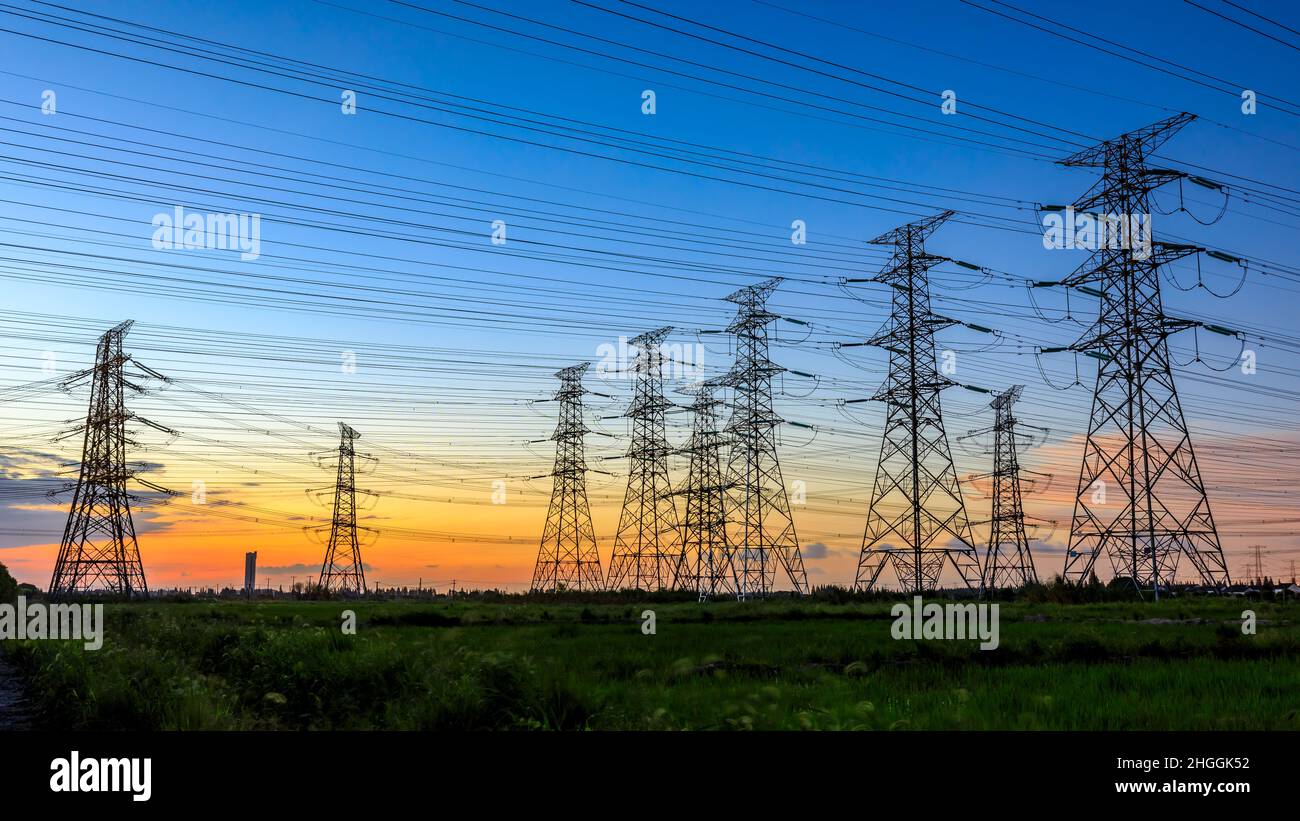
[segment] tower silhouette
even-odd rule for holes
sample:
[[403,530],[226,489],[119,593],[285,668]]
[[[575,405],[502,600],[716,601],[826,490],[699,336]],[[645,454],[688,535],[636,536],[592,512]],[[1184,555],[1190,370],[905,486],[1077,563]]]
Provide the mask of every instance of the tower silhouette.
[[318,583],[319,589],[361,595],[367,591],[358,530],[365,530],[357,525],[355,470],[356,451],[354,443],[361,435],[348,425],[339,422],[340,442],[337,453],[337,470],[331,531]]
[[628,342],[638,350],[631,369],[635,378],[634,396],[626,415],[632,422],[632,441],[628,452],[629,468],[627,488],[606,580],[609,589],[665,590],[678,586],[680,574],[682,586],[688,586],[685,556],[675,500],[669,481],[667,461],[670,451],[666,434],[666,411],[673,405],[664,397],[662,341],[673,329],[665,327],[639,335]]
[[1017,587],[1038,581],[1026,532],[1022,502],[1016,419],[1013,413],[1013,405],[1020,396],[1024,386],[1016,385],[996,396],[990,404],[995,411],[993,488],[990,537],[987,550],[983,578],[985,588]]
[[603,588],[600,561],[586,491],[585,477],[587,469],[584,453],[583,437],[588,430],[583,420],[583,396],[586,392],[580,382],[590,363],[582,363],[556,372],[561,384],[554,397],[560,406],[559,419],[552,438],[556,443],[556,454],[553,472],[553,490],[531,586],[531,591],[594,590]]
[[[89,378],[91,387],[79,475],[50,585],[50,596],[57,598],[88,592],[100,592],[128,598],[149,595],[130,508],[131,497],[126,488],[126,481],[133,476],[126,462],[127,420],[136,420],[159,427],[129,412],[125,406],[125,390],[140,388],[124,379],[124,366],[133,360],[124,353],[123,340],[134,321],[128,320],[105,332],[98,342],[95,365],[64,380],[64,386]],[[154,377],[160,375],[134,363]]]
[[737,351],[733,368],[719,383],[734,389],[733,411],[725,430],[731,440],[728,468],[727,518],[738,597],[765,596],[773,591],[777,567],[782,566],[796,593],[809,593],[808,583],[778,458],[776,429],[784,421],[773,410],[771,386],[773,377],[786,370],[769,359],[768,325],[781,317],[766,309],[766,300],[782,279],[774,278],[740,289],[725,299],[738,305],[737,315],[727,330],[734,335]]
[[1122,240],[1103,243],[1063,284],[1073,287],[1090,284],[1100,296],[1099,319],[1071,348],[1100,361],[1078,484],[1064,577],[1078,583],[1089,577],[1100,554],[1107,556],[1117,577],[1130,578],[1139,589],[1156,589],[1175,580],[1180,556],[1189,559],[1204,584],[1227,585],[1229,574],[1171,372],[1167,340],[1171,334],[1197,324],[1164,314],[1158,277],[1161,265],[1200,252],[1198,247],[1157,242],[1136,243],[1135,218],[1145,218],[1150,232],[1151,191],[1182,176],[1182,172],[1149,167],[1145,158],[1195,117],[1184,113],[1090,148],[1061,161],[1065,166],[1102,168],[1102,178],[1073,207],[1080,212],[1098,214],[1107,225],[1109,238]]
[[678,493],[687,499],[682,524],[682,542],[685,553],[691,588],[697,591],[700,602],[718,595],[735,595],[737,591],[732,551],[728,540],[726,510],[727,486],[722,475],[721,456],[723,438],[719,429],[719,408],[722,403],[716,396],[714,384],[702,382],[679,389],[680,393],[693,396],[691,438],[681,452],[689,455],[688,478]]
[[966,587],[976,587],[980,581],[978,561],[941,414],[940,391],[954,384],[937,371],[933,334],[956,323],[930,311],[928,270],[946,258],[927,254],[923,242],[954,213],[948,212],[900,227],[870,241],[874,244],[893,245],[893,257],[885,269],[871,280],[892,288],[892,313],[884,328],[865,344],[880,346],[890,353],[889,376],[873,398],[886,403],[886,418],[879,459],[855,583],[857,589],[873,590],[886,565],[893,569],[901,587],[914,593],[936,589],[945,566],[951,564]]

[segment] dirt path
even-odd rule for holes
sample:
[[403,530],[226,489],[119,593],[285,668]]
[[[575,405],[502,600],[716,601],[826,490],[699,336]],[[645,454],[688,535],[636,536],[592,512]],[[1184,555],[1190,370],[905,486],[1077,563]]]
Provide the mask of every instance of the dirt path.
[[31,722],[24,696],[22,683],[16,669],[0,653],[0,731],[31,729]]

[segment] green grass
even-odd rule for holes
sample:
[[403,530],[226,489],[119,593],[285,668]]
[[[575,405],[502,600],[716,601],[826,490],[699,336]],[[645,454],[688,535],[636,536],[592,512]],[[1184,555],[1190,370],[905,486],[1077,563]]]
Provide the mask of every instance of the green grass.
[[[981,652],[975,642],[897,642],[890,637],[889,603],[656,603],[657,635],[642,635],[639,605],[300,603],[109,604],[104,648],[92,653],[73,642],[7,642],[10,657],[25,671],[42,726],[96,729],[414,729],[1300,729],[1300,626],[1293,621],[1294,606],[1209,599],[1147,604],[1001,604],[1001,647]],[[1237,620],[1247,606],[1261,619],[1257,636],[1242,636]],[[339,614],[349,607],[358,614],[357,636],[342,635]]]

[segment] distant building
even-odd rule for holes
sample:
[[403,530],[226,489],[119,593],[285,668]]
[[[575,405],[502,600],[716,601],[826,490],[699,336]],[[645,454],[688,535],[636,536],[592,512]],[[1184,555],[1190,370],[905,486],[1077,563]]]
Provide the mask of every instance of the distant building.
[[255,591],[255,579],[256,573],[257,553],[255,552],[247,552],[245,558],[245,572],[244,591],[251,597]]

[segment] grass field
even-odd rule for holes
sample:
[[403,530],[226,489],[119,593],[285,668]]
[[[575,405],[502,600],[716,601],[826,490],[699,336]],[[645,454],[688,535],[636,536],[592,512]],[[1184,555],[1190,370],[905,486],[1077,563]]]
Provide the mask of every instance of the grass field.
[[[1000,647],[982,652],[974,641],[894,641],[888,602],[845,604],[772,602],[638,605],[337,603],[149,603],[108,605],[105,647],[90,653],[74,642],[5,642],[11,658],[25,674],[39,725],[52,728],[199,729],[1300,729],[1300,606],[1212,598],[1148,604],[1001,604]],[[1240,613],[1249,606],[1259,616],[1258,634],[1242,636]],[[657,634],[643,635],[640,615],[645,606],[656,610]],[[357,635],[343,635],[340,614],[349,607],[357,613]]]

